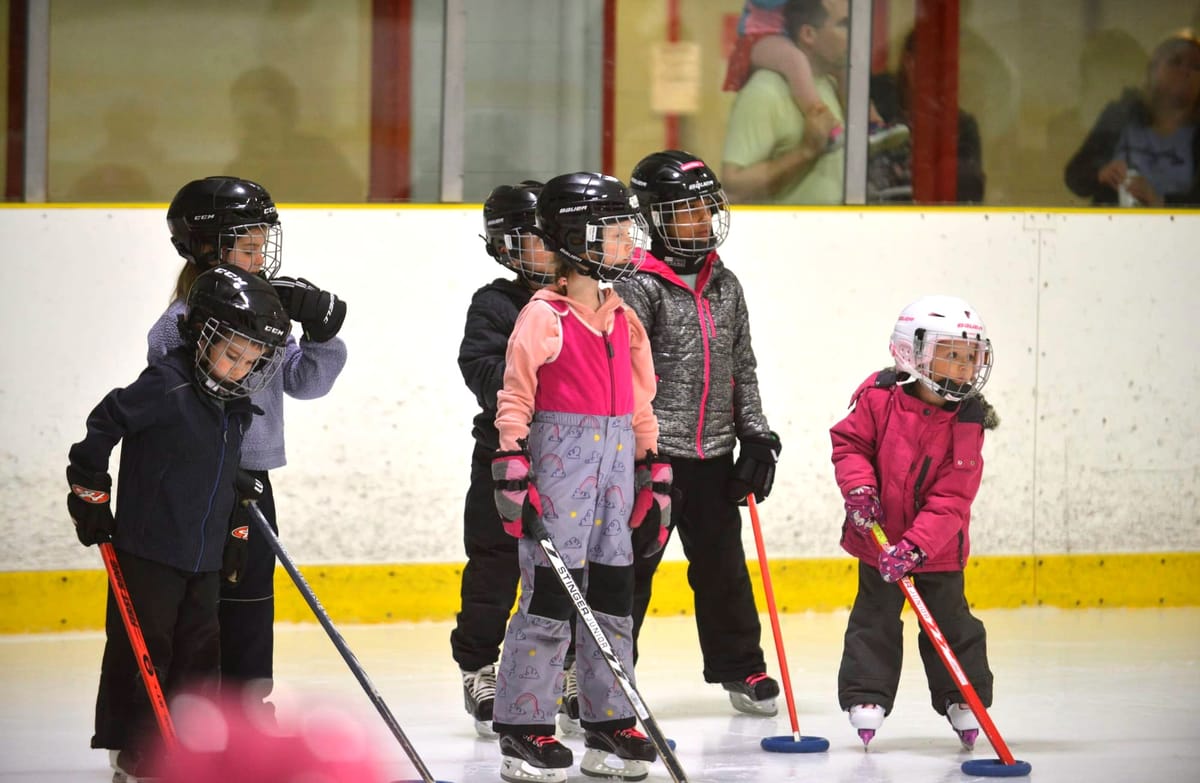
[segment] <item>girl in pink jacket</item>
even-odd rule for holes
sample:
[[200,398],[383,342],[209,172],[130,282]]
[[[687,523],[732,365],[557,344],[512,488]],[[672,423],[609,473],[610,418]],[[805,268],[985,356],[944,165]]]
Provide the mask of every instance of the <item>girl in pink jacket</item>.
[[[576,581],[626,673],[633,673],[632,639],[633,557],[661,549],[669,523],[670,465],[655,455],[659,427],[651,406],[655,384],[649,341],[641,322],[614,291],[599,286],[632,274],[643,259],[648,234],[634,198],[619,179],[582,171],[557,177],[545,184],[536,204],[537,230],[558,260],[557,282],[535,293],[518,317],[507,349],[503,388],[499,393],[496,420],[500,444],[492,463],[497,507],[506,530],[518,539],[521,591],[517,610],[508,624],[496,684],[492,728],[500,735],[501,777],[509,781],[564,781],[574,755],[554,738],[556,713],[564,694],[564,664],[575,606],[531,532],[531,525],[542,524]],[[578,628],[576,670],[579,716],[587,749],[581,765],[586,775],[642,779],[657,753],[636,727],[636,716],[589,631]]]
[[[984,430],[995,427],[999,419],[980,393],[990,374],[993,356],[982,318],[963,300],[946,296],[927,296],[907,306],[900,315],[890,341],[895,366],[872,375],[853,393],[850,413],[831,429],[835,475],[847,509],[841,544],[860,561],[858,590],[848,622],[838,682],[840,703],[866,746],[892,709],[901,672],[904,593],[890,584],[909,574],[985,706],[991,706],[993,679],[987,660],[985,627],[970,611],[964,592],[963,572],[969,553],[970,508],[981,482]],[[947,717],[966,749],[972,749],[980,728],[923,630],[918,639],[934,710]],[[871,531],[878,522],[893,545],[885,552],[879,550]]]

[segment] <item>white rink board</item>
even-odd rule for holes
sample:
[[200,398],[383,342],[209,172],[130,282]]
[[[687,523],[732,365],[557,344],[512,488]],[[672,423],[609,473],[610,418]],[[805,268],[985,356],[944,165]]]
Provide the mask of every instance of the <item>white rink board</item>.
[[[995,346],[996,366],[986,394],[1003,419],[985,445],[986,471],[972,526],[975,552],[999,554],[1200,550],[1198,511],[1200,358],[1189,325],[1200,286],[1200,214],[1066,213],[844,209],[734,211],[731,237],[721,251],[747,288],[766,413],[785,444],[775,490],[762,509],[773,557],[836,557],[841,505],[832,477],[827,431],[862,378],[888,363],[887,339],[899,308],[924,293],[951,293],[969,299],[985,319]],[[287,402],[289,467],[273,472],[286,544],[306,563],[451,562],[462,560],[462,504],[468,476],[474,402],[455,364],[467,305],[474,290],[503,271],[482,252],[479,208],[305,208],[284,206],[284,274],[308,278],[346,298],[349,363],[332,394],[322,400]],[[66,449],[83,435],[86,415],[109,389],[130,383],[145,364],[145,332],[165,307],[181,262],[169,244],[163,208],[8,208],[0,209],[0,328],[0,480],[7,509],[0,527],[0,570],[95,568],[94,553],[77,546],[64,507]]]

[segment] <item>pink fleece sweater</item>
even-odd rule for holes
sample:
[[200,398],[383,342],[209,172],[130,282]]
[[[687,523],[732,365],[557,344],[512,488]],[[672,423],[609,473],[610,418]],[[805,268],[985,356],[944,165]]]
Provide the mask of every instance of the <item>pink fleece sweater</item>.
[[[535,400],[552,400],[555,411],[608,416],[632,415],[637,458],[657,447],[658,423],[651,406],[656,384],[648,337],[639,319],[612,289],[604,290],[604,302],[596,309],[545,288],[535,294],[518,317],[507,348],[504,387],[499,393],[496,422],[501,450],[518,449],[517,441],[526,437],[536,408]],[[628,341],[614,339],[613,326],[623,319],[627,323]],[[540,373],[542,367],[556,363],[574,368],[571,372]],[[570,356],[563,353],[564,330],[581,338],[566,341],[576,349]],[[543,376],[556,387],[538,389]],[[632,388],[614,388],[631,383]],[[605,365],[612,362],[611,374]],[[615,385],[606,385],[606,377]]]

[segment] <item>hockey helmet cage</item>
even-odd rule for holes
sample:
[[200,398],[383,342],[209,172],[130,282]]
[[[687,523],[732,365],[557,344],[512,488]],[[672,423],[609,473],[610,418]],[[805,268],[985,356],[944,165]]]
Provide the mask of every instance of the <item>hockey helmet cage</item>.
[[533,286],[541,287],[553,283],[555,279],[554,269],[549,269],[536,258],[537,252],[545,249],[544,241],[536,227],[536,204],[544,183],[534,180],[525,180],[515,185],[502,185],[495,188],[484,203],[483,209],[486,250],[491,257],[504,267],[516,273]]
[[[904,308],[897,320],[890,342],[890,350],[898,369],[910,377],[901,383],[918,381],[948,402],[957,402],[980,393],[989,378],[993,360],[992,348],[983,319],[967,302],[957,297],[936,295],[922,297]],[[935,358],[953,365],[969,365],[963,382],[942,374],[934,375],[933,366]],[[938,345],[948,343],[955,349],[941,358],[936,355]]]
[[701,159],[684,150],[667,150],[649,154],[636,165],[630,177],[630,188],[637,198],[650,227],[652,253],[678,271],[689,273],[697,272],[710,252],[717,249],[728,236],[730,213],[728,200],[716,173]]
[[639,210],[637,199],[619,179],[599,173],[576,172],[558,176],[548,181],[540,194],[536,210],[538,227],[549,245],[579,272],[605,282],[614,282],[632,275],[644,262],[649,239],[646,220]]
[[[252,181],[228,176],[213,176],[187,183],[177,192],[168,209],[167,222],[173,244],[180,255],[203,270],[224,263],[234,264],[270,278],[278,272],[281,261],[281,228],[275,203],[264,187]],[[247,254],[243,260],[231,255],[239,251]],[[237,240],[249,237],[239,245]]]
[[233,399],[256,393],[267,386],[281,366],[285,344],[291,328],[291,321],[272,285],[261,277],[232,266],[221,265],[200,274],[188,293],[186,314],[181,320],[181,331],[187,341],[194,341],[196,378],[202,388],[211,395],[220,399]]

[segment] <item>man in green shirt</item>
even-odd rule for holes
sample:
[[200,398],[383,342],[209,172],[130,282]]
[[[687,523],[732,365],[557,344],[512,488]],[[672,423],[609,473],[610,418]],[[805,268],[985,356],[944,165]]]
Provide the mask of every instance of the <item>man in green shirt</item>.
[[794,101],[787,81],[780,74],[764,69],[756,70],[738,93],[728,120],[721,178],[731,203],[837,204],[843,201],[844,145],[828,150],[829,131],[845,122],[836,79],[846,66],[848,33],[848,0],[789,0],[784,8],[785,32],[808,57],[820,97],[830,111],[816,116],[817,121],[807,122]]

